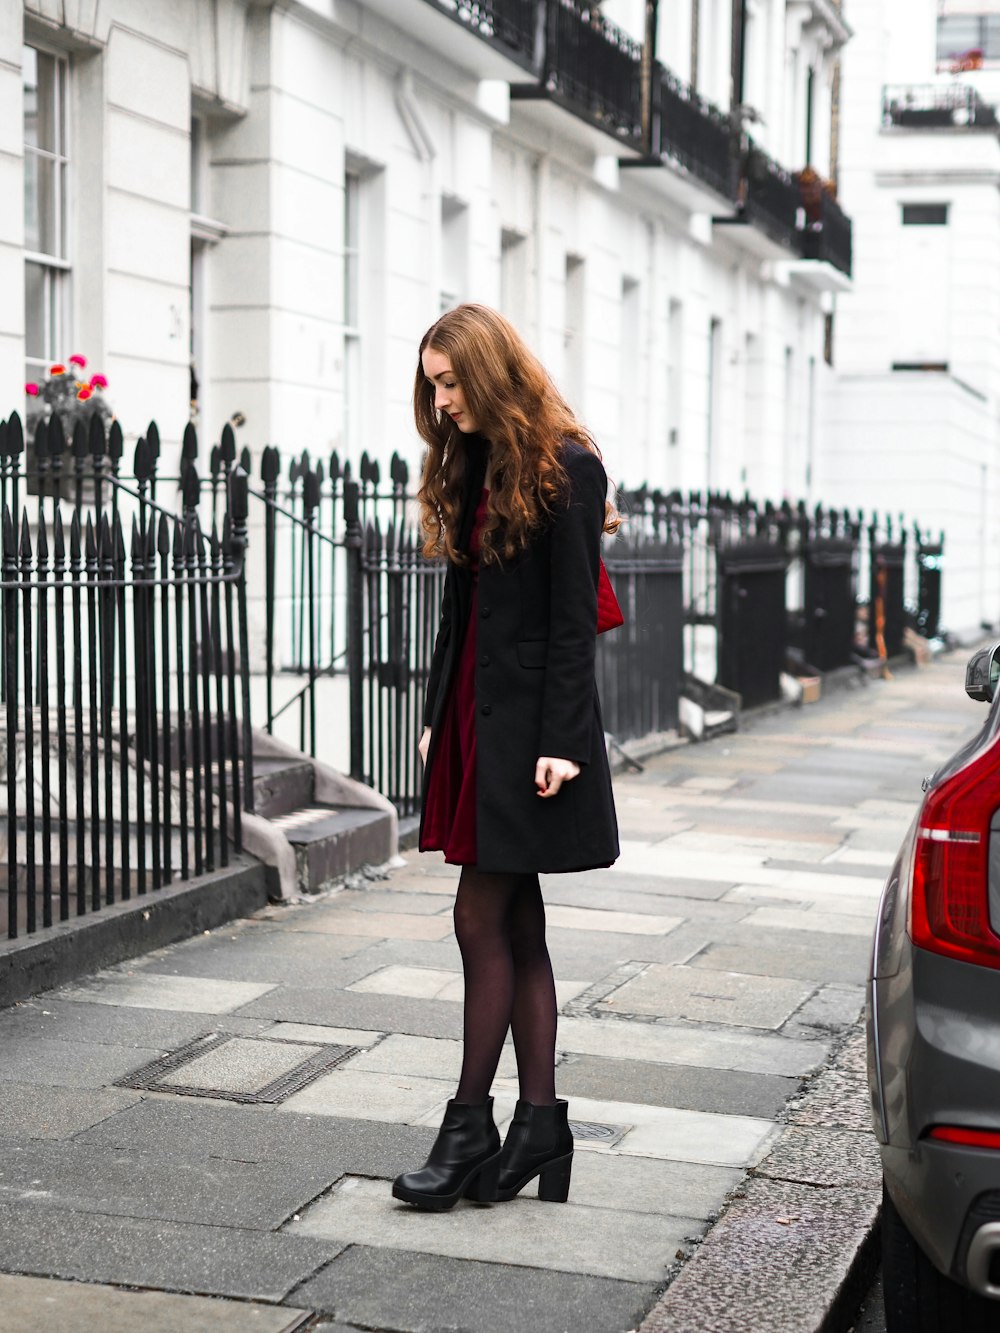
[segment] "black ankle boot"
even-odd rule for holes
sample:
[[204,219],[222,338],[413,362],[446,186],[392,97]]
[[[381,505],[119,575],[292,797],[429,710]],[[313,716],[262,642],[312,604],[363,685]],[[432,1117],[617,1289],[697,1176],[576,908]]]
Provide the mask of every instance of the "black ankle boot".
[[424,1210],[443,1211],[451,1208],[463,1194],[480,1203],[495,1201],[500,1157],[500,1138],[492,1116],[493,1098],[488,1098],[484,1103],[472,1106],[449,1100],[439,1133],[424,1168],[397,1176],[391,1189],[394,1197]]
[[504,1144],[501,1158],[497,1201],[508,1201],[537,1175],[539,1179],[538,1197],[544,1201],[566,1202],[569,1190],[573,1152],[573,1137],[567,1121],[568,1105],[564,1099],[553,1105],[538,1106],[519,1099]]

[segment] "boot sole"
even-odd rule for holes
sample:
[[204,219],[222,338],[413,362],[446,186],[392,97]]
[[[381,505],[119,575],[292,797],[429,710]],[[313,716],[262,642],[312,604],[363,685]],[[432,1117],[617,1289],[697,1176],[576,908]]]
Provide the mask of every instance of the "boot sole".
[[440,1212],[450,1210],[464,1194],[479,1203],[490,1203],[496,1200],[501,1151],[476,1167],[467,1175],[453,1194],[437,1196],[419,1193],[393,1183],[391,1192],[393,1197],[422,1211]]

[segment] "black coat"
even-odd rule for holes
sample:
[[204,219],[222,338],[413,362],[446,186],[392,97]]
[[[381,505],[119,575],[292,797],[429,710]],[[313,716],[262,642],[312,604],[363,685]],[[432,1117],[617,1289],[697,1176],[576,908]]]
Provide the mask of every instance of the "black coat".
[[[563,872],[610,865],[619,855],[616,817],[595,676],[597,586],[607,481],[600,459],[585,447],[567,441],[562,457],[569,481],[568,494],[523,551],[513,560],[480,565],[476,633],[476,805],[478,869],[496,872]],[[467,568],[449,564],[423,720],[433,729],[423,791],[435,764],[435,740],[461,652],[472,600],[472,575]],[[466,547],[485,476],[486,447],[469,440],[471,466],[466,474],[460,537]],[[541,799],[534,784],[535,765],[540,756],[564,758],[579,763],[582,771],[553,797]]]

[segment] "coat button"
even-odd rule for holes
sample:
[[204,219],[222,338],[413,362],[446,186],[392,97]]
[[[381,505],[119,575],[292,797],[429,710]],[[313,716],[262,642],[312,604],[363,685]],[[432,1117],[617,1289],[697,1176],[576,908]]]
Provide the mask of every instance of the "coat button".
[[491,663],[491,659],[489,655],[483,654],[480,659],[480,665],[484,667],[488,667]]
[[482,715],[486,716],[490,716],[492,712],[491,705],[487,704],[482,706],[481,711]]
[[482,607],[480,612],[481,618],[489,618],[491,611],[489,606]]

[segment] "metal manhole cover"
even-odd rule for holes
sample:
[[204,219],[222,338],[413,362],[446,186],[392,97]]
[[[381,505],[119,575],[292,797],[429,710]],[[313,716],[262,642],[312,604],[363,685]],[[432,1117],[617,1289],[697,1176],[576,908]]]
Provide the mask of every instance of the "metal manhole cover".
[[612,1146],[618,1143],[632,1126],[626,1125],[605,1124],[598,1122],[583,1122],[570,1120],[569,1127],[575,1140],[596,1142],[606,1146]]
[[359,1047],[336,1045],[319,1045],[283,1039],[260,1037],[249,1038],[226,1032],[213,1032],[201,1036],[118,1080],[115,1086],[187,1096],[216,1098],[246,1104],[278,1104],[360,1052]]

